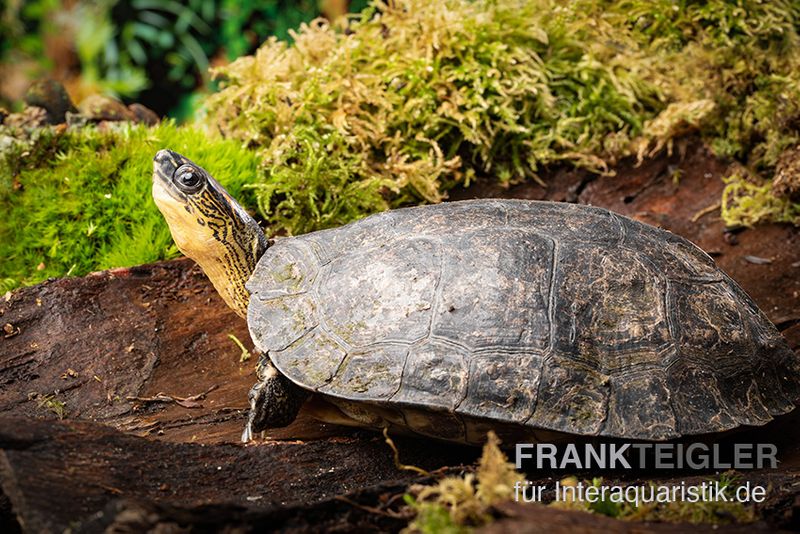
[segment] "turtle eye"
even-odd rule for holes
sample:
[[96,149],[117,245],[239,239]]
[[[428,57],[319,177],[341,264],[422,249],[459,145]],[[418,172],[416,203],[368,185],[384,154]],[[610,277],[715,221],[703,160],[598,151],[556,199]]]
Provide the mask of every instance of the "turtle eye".
[[193,193],[198,191],[203,185],[203,175],[195,168],[188,165],[183,165],[176,170],[173,180],[177,187],[185,193]]

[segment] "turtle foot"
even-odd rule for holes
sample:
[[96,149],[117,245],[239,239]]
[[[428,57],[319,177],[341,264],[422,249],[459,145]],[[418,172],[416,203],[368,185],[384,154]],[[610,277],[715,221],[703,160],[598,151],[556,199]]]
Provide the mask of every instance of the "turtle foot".
[[282,375],[270,364],[260,371],[261,381],[255,384],[249,392],[250,410],[247,423],[242,435],[242,441],[246,443],[251,440],[254,434],[267,429],[285,427],[294,421],[302,405],[307,398],[309,393],[294,384]]

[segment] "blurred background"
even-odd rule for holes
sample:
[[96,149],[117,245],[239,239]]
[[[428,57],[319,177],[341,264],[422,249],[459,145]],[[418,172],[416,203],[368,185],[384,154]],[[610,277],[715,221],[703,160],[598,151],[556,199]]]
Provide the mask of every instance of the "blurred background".
[[321,16],[332,20],[343,14],[363,10],[368,0],[105,0],[4,0],[0,20],[0,106],[16,112],[27,89],[34,80],[46,77],[61,81],[76,104],[91,94],[104,94],[117,97],[128,103],[136,101],[152,109],[160,116],[169,116],[180,120],[191,117],[201,96],[213,89],[207,67],[223,65],[238,57],[251,53],[270,36],[292,41],[292,33],[300,24]]

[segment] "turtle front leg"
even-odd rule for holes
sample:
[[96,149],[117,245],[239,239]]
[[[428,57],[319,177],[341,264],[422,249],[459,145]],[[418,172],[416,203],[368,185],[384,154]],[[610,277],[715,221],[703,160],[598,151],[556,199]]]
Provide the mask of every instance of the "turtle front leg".
[[251,389],[248,396],[250,401],[250,410],[247,424],[242,435],[242,441],[246,443],[252,439],[254,433],[271,428],[285,427],[294,421],[302,405],[309,395],[308,392],[297,386],[281,374],[273,365],[267,356],[263,355],[258,367],[257,374],[259,380]]

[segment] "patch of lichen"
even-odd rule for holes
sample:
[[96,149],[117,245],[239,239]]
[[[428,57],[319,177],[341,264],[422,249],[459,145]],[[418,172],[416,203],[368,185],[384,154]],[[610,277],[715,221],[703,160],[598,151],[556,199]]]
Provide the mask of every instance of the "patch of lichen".
[[256,206],[252,195],[243,191],[241,187],[255,175],[257,167],[256,156],[235,141],[210,137],[200,129],[176,126],[168,122],[155,127],[125,126],[101,132],[92,127],[79,129],[48,128],[27,132],[3,130],[4,149],[0,151],[0,205],[4,208],[0,222],[0,287],[3,291],[22,285],[37,283],[47,278],[82,274],[106,268],[130,266],[173,257],[178,254],[166,224],[152,201],[151,192],[153,154],[164,146],[188,154],[200,164],[207,167],[235,195],[251,206]]
[[[261,214],[279,231],[297,233],[341,224],[364,214],[410,203],[439,201],[455,183],[468,183],[476,175],[492,175],[503,184],[534,177],[546,165],[560,161],[602,172],[616,159],[629,155],[646,158],[671,145],[675,138],[698,130],[720,156],[736,158],[767,184],[780,154],[800,139],[799,5],[791,1],[761,2],[755,0],[690,2],[629,0],[562,2],[540,0],[427,2],[410,0],[389,3],[375,2],[362,15],[333,27],[321,21],[300,28],[293,46],[271,39],[252,55],[216,71],[225,88],[208,101],[210,122],[259,151],[263,171],[255,186]],[[748,205],[746,192],[731,199],[755,220],[780,220],[769,199],[754,198]],[[736,224],[735,209],[725,211],[727,223]],[[747,210],[755,203],[758,217]]]

